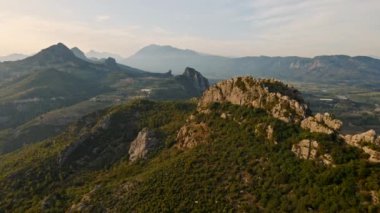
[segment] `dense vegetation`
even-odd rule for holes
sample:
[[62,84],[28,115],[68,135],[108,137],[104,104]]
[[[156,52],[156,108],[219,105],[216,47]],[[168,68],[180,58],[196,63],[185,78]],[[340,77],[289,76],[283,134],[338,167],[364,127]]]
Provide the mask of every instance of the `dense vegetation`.
[[[355,148],[347,147],[334,136],[308,133],[296,126],[287,124],[271,117],[263,111],[226,104],[213,104],[209,114],[198,113],[194,111],[195,104],[190,102],[163,102],[138,101],[125,105],[117,106],[85,117],[59,136],[0,157],[0,211],[52,211],[61,212],[73,206],[81,206],[82,211],[101,212],[106,210],[148,212],[198,211],[202,212],[219,211],[236,211],[301,212],[309,211],[328,212],[346,211],[357,212],[379,212],[379,204],[374,203],[370,193],[380,193],[380,166],[367,163],[362,152]],[[99,159],[89,154],[94,147],[105,147],[109,144],[129,143],[144,126],[159,131],[159,138],[166,144],[147,160],[130,163],[126,154],[117,159],[108,158],[98,167],[88,166]],[[196,122],[204,122],[210,130],[208,142],[189,150],[179,150],[174,147],[177,132],[190,114],[194,114]],[[299,160],[291,151],[291,145],[304,138],[315,139],[321,143],[319,153],[330,152],[334,158],[335,166],[326,166],[315,161]],[[82,166],[60,167],[57,160],[67,147],[91,131],[95,131],[93,139],[89,139],[88,148],[82,149],[81,154],[89,157]],[[274,140],[268,140],[262,128],[270,124],[275,130]],[[111,121],[107,129],[97,131],[97,126],[101,125],[105,117],[109,117]],[[231,116],[226,119],[221,118],[222,112]]]

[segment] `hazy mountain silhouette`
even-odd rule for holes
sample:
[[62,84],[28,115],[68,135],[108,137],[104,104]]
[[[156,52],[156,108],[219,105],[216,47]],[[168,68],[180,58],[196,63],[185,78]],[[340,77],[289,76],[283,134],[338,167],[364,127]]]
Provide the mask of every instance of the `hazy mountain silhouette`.
[[202,72],[206,76],[213,78],[226,78],[238,75],[252,75],[258,77],[273,77],[285,80],[310,81],[329,81],[333,82],[340,81],[348,81],[379,82],[380,78],[380,60],[374,58],[363,56],[352,57],[343,55],[319,56],[312,58],[298,57],[294,56],[286,57],[276,57],[258,56],[233,58],[209,55],[190,50],[183,50],[169,46],[149,45],[122,62],[146,70],[161,72],[171,69],[174,73],[178,73],[184,66],[191,66],[196,68]]

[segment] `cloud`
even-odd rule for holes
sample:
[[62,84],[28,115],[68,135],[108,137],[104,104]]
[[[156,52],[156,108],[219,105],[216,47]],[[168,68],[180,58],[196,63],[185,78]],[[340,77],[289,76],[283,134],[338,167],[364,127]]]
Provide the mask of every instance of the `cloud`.
[[[380,55],[380,43],[378,39],[380,35],[380,2],[376,0],[368,0],[364,1],[352,0],[242,0],[238,2],[233,0],[213,1],[213,6],[208,2],[200,5],[198,0],[194,3],[187,1],[182,7],[173,0],[170,5],[174,8],[167,7],[143,10],[146,2],[139,2],[137,7],[128,2],[130,10],[117,13],[113,7],[106,9],[95,4],[94,11],[82,11],[76,8],[71,11],[51,16],[49,8],[45,8],[48,14],[32,13],[27,13],[0,8],[0,56],[16,52],[26,53],[30,54],[54,43],[61,42],[87,50],[94,49],[101,51],[113,52],[126,56],[132,54],[140,48],[152,43],[167,44],[183,48],[195,49],[207,53],[233,56],[256,55],[290,55],[311,56],[325,54]],[[215,11],[208,12],[210,8],[215,8]]]
[[111,19],[111,17],[107,15],[100,15],[96,17],[96,19],[98,22],[102,22],[107,21]]

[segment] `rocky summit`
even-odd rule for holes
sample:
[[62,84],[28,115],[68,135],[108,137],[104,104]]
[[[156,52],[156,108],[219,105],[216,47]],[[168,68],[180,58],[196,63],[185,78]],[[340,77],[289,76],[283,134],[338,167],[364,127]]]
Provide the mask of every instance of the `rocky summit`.
[[238,77],[229,80],[223,81],[213,86],[204,93],[199,102],[198,107],[199,110],[206,108],[212,103],[216,102],[221,103],[229,102],[229,103],[263,109],[275,117],[286,122],[299,123],[311,113],[307,105],[302,98],[298,90],[288,86],[279,81],[270,79],[255,79],[252,77]]

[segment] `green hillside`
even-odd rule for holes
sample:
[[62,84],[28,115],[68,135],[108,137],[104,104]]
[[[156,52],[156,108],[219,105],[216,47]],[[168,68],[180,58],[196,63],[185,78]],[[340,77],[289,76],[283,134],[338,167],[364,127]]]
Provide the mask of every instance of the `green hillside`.
[[[218,211],[299,211],[335,212],[344,210],[377,212],[379,208],[371,198],[371,192],[379,193],[380,185],[380,166],[366,162],[366,157],[359,149],[349,147],[332,135],[310,133],[294,125],[285,123],[274,118],[261,110],[227,104],[213,104],[208,114],[194,112],[195,103],[187,102],[164,102],[136,101],[129,104],[114,107],[86,116],[70,127],[65,133],[37,144],[25,147],[18,151],[0,156],[0,209],[16,211],[44,211],[63,212],[70,209],[74,211],[95,212],[109,211],[124,212],[128,211],[148,212],[199,211],[203,212]],[[127,148],[137,134],[144,127],[154,130],[162,143],[161,148],[150,154],[147,160],[142,160],[132,163],[128,160]],[[191,113],[194,121],[206,123],[210,133],[205,137],[207,142],[192,149],[182,150],[176,147],[176,134]],[[291,145],[305,138],[317,139],[322,144],[319,153],[331,152],[335,166],[326,166],[316,161],[298,159],[291,151]],[[263,131],[256,132],[255,128],[271,124],[275,130],[274,139],[277,143],[267,139]],[[231,116],[227,120],[222,118],[223,112]]]

